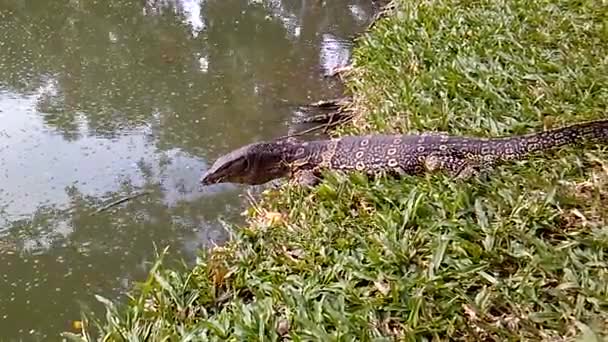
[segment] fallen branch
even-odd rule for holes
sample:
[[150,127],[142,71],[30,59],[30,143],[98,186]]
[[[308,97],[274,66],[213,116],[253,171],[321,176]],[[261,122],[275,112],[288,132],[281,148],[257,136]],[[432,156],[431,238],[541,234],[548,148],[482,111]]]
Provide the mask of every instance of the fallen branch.
[[321,129],[325,128],[328,125],[324,124],[321,124],[302,131],[287,135],[278,137],[276,140],[283,140],[292,138],[306,134]]
[[[329,129],[345,123],[352,119],[352,114],[350,113],[347,115],[340,116],[339,120],[334,120],[329,118],[328,122],[315,126],[305,130],[288,135],[278,137],[276,140],[281,140],[293,138],[299,136],[310,133],[317,130],[322,129],[324,133],[327,133]],[[336,113],[331,113],[334,114]]]
[[123,203],[131,200],[151,193],[151,191],[142,191],[132,195],[121,198],[102,207],[97,210],[96,210],[94,214],[97,214],[108,210],[114,207]]
[[343,97],[327,100],[322,100],[315,102],[302,106],[300,107],[307,107],[323,109],[337,109],[341,107],[345,106],[351,102],[352,98],[349,96],[343,96]]
[[333,122],[344,120],[344,119],[349,120],[353,115],[351,111],[343,110],[339,110],[328,113],[321,114],[306,118],[298,121],[297,124],[311,124],[309,123],[326,124],[332,126]]
[[331,72],[325,74],[324,77],[329,78],[334,77],[336,76],[347,72],[353,70],[353,66],[354,65],[351,64],[341,67],[334,68]]

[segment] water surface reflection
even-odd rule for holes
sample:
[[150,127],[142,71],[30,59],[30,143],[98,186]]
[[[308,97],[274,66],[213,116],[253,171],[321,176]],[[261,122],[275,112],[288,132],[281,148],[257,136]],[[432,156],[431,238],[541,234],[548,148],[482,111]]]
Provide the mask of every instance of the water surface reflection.
[[[197,250],[226,239],[219,218],[238,223],[244,188],[228,184],[202,188],[196,183],[201,173],[218,155],[243,144],[286,134],[292,128],[293,105],[340,95],[340,85],[322,75],[349,62],[351,45],[343,42],[363,27],[372,14],[370,1],[203,1],[191,0],[103,1],[81,0],[35,1],[8,0],[0,3],[0,233],[0,330],[4,339],[43,339],[69,328],[70,320],[78,318],[79,302],[97,307],[92,294],[114,297],[129,287],[132,280],[141,279],[154,255],[153,246],[171,245],[172,258],[191,260]],[[95,210],[104,204],[144,189],[152,193],[95,215]]]

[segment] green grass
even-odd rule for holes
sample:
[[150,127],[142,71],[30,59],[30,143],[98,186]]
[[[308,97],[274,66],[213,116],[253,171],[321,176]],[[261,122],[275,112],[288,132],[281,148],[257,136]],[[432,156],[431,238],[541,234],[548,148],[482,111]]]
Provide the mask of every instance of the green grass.
[[[328,173],[325,182],[310,191],[288,186],[266,192],[261,202],[251,208],[249,225],[235,228],[233,241],[204,255],[195,269],[171,270],[157,264],[126,306],[107,303],[108,314],[96,323],[85,321],[85,337],[71,336],[76,340],[94,340],[89,331],[111,340],[136,340],[148,335],[153,340],[280,340],[282,335],[292,340],[489,340],[571,340],[598,341],[608,337],[608,195],[608,148],[594,145],[584,150],[571,148],[497,168],[488,180],[454,181],[443,175],[370,180],[356,173],[349,176]],[[530,132],[570,123],[606,117],[608,101],[608,4],[604,1],[449,1],[401,1],[393,14],[378,23],[371,32],[360,39],[354,54],[355,68],[347,80],[359,114],[352,125],[341,128],[339,133],[440,131],[481,136]]]

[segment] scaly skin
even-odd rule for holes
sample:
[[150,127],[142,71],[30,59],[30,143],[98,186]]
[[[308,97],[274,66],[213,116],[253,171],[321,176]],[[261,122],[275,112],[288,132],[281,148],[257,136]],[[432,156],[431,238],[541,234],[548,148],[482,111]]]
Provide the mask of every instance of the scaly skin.
[[324,169],[347,171],[361,171],[374,175],[382,172],[395,175],[419,175],[426,172],[443,171],[455,178],[468,178],[503,162],[524,158],[535,153],[540,153],[559,147],[590,142],[608,143],[608,119],[577,124],[548,131],[519,136],[487,138],[464,137],[433,133],[418,135],[382,135],[348,136],[336,139],[301,142],[286,140],[256,143],[244,146],[219,158],[200,180],[203,185],[227,182],[255,185],[264,183],[277,178],[288,177],[297,183],[305,185],[315,185],[319,180],[320,171]]

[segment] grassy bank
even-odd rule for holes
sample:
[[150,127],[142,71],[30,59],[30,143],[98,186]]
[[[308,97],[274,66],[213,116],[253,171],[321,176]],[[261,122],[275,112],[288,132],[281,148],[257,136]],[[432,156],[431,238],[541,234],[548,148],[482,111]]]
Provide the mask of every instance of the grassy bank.
[[[135,339],[174,340],[276,340],[284,336],[294,340],[413,339],[500,340],[606,338],[608,323],[608,149],[597,145],[584,150],[571,148],[496,169],[487,180],[456,182],[442,175],[371,180],[355,174],[348,177],[332,174],[311,192],[289,186],[270,191],[250,211],[250,224],[234,229],[234,241],[201,257],[199,265],[191,270],[170,270],[158,265],[134,295],[132,302],[118,307],[108,304],[108,314],[97,329],[91,321],[84,324],[113,340]],[[517,0],[491,1],[399,1],[396,12],[379,23],[356,43],[355,68],[347,78],[359,117],[338,133],[439,131],[484,136],[530,132],[553,126],[606,117],[608,102],[608,3],[600,1],[543,0],[534,2]]]

